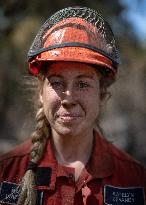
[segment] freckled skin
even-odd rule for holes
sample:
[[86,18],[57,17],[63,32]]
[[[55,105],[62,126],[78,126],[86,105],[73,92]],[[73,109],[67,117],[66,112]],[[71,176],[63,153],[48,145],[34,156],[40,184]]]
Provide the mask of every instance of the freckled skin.
[[41,94],[41,101],[43,102],[44,110],[46,116],[51,126],[52,130],[59,134],[61,136],[66,136],[68,135],[73,136],[82,135],[85,133],[92,133],[94,124],[98,116],[100,108],[100,98],[99,81],[99,77],[94,67],[93,66],[81,63],[69,62],[58,62],[50,65],[48,70],[48,74],[44,82]]

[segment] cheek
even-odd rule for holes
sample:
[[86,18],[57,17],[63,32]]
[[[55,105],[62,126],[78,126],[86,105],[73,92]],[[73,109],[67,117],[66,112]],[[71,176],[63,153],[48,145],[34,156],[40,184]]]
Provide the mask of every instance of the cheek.
[[43,91],[43,95],[42,96],[44,111],[47,118],[49,117],[50,118],[58,109],[60,105],[60,99],[58,95],[52,90],[50,90],[46,92],[46,91],[47,90]]
[[90,97],[86,97],[86,99],[84,101],[84,106],[85,106],[88,113],[94,117],[97,117],[99,113],[100,107],[101,102],[99,94],[95,94],[97,95],[91,95]]

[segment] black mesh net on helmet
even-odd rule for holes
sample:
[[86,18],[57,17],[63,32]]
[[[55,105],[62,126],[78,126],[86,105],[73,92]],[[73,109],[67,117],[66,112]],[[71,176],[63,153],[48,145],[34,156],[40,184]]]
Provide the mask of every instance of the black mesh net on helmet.
[[[112,31],[108,23],[107,22],[100,14],[93,10],[85,7],[68,7],[57,12],[53,15],[43,24],[35,38],[32,44],[28,53],[28,56],[29,60],[35,56],[45,51],[51,50],[51,49],[60,47],[69,46],[76,46],[88,48],[92,50],[96,51],[102,54],[112,60],[113,64],[117,67],[119,63],[119,54],[118,50],[116,46],[115,39]],[[65,19],[69,19],[67,18],[80,18],[93,25],[94,30],[94,34],[96,29],[96,33],[100,36],[98,40],[97,45],[90,45],[85,43],[75,42],[65,42],[62,44],[56,43],[52,45],[50,45],[46,47],[44,45],[44,37],[47,31],[57,24],[58,23]],[[101,44],[100,46],[99,41],[100,40]]]

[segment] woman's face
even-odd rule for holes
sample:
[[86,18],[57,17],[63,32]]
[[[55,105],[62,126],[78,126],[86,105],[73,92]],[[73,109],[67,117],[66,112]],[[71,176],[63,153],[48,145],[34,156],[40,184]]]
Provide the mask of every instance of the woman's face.
[[95,124],[95,120],[97,119],[99,113],[100,105],[100,97],[99,76],[96,71],[94,67],[86,64],[70,62],[57,62],[49,66],[48,73],[43,86],[41,94],[41,100],[43,104],[45,114],[48,120],[51,127],[53,133],[56,133],[60,135],[68,135],[75,136],[93,132],[93,128]]

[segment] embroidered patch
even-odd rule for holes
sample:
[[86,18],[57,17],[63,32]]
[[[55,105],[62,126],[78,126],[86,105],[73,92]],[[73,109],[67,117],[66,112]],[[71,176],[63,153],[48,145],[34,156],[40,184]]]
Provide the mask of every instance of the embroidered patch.
[[144,189],[141,187],[131,187],[125,188],[117,187],[106,185],[104,188],[104,203],[107,205],[139,205],[144,205]]
[[[9,182],[2,182],[0,186],[0,203],[2,203],[14,205],[17,203],[20,193],[20,186],[17,184]],[[43,192],[41,191],[37,191],[37,204],[35,205],[42,205],[43,203]]]

